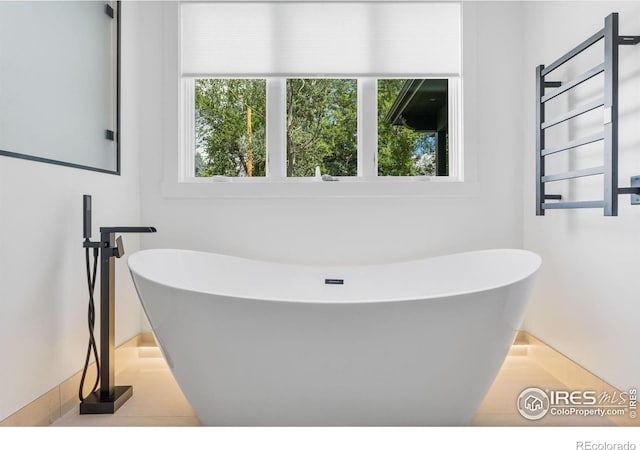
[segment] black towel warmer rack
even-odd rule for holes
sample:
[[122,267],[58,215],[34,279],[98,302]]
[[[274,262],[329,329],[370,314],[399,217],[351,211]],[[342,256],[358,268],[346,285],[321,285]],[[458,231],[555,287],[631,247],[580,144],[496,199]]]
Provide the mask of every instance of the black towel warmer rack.
[[[612,13],[605,18],[603,28],[548,66],[539,65],[536,70],[536,198],[536,215],[545,215],[546,209],[602,208],[605,216],[618,216],[618,194],[631,194],[631,204],[640,204],[640,176],[631,177],[630,187],[618,188],[618,49],[620,45],[635,45],[640,43],[640,36],[620,36],[618,29],[618,13]],[[545,157],[560,152],[577,148],[597,141],[604,141],[604,162],[602,166],[549,175],[545,174]],[[600,74],[604,72],[604,92],[602,98],[569,111],[562,115],[552,119],[545,119],[545,103],[563,93]],[[601,132],[567,142],[559,146],[549,147],[545,146],[545,130],[549,128],[598,108],[603,108],[603,128]],[[563,200],[561,195],[546,194],[545,183],[554,181],[571,179],[604,174],[604,195],[602,200],[592,201],[564,201],[546,203],[546,200]],[[604,40],[604,62],[567,82],[545,80],[546,76],[600,40]],[[546,88],[555,88],[548,93],[544,92]]]

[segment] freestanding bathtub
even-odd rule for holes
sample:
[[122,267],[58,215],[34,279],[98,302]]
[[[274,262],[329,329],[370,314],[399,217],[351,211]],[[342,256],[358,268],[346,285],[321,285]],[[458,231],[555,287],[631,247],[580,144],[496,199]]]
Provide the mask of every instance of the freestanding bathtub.
[[386,265],[334,266],[289,265],[193,251],[160,249],[139,251],[128,258],[129,268],[156,339],[178,383],[203,425],[290,426],[389,426],[468,425],[490,387],[519,329],[535,274],[541,263],[539,256],[528,251],[507,249],[470,252]]

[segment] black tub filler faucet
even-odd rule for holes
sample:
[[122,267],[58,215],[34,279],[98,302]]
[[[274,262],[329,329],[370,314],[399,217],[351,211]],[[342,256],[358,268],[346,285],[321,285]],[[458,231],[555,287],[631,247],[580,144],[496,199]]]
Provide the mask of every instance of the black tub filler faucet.
[[106,414],[113,413],[133,395],[133,386],[114,386],[115,310],[115,258],[121,258],[125,253],[121,236],[115,237],[120,233],[152,233],[157,231],[155,227],[100,227],[100,241],[91,241],[91,195],[83,195],[83,223],[84,237],[83,248],[93,248],[99,250],[100,254],[100,367],[99,375],[100,388],[89,395],[80,403],[80,414]]

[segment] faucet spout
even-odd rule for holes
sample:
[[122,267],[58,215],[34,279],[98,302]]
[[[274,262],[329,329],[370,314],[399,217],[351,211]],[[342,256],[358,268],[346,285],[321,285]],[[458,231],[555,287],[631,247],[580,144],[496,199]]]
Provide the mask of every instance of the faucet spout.
[[101,227],[100,229],[101,233],[151,233],[157,231],[155,227]]
[[125,252],[121,236],[115,237],[116,233],[153,233],[157,231],[155,227],[100,227],[101,239],[100,246],[103,248],[104,256],[108,258],[114,256],[120,259],[125,253]]

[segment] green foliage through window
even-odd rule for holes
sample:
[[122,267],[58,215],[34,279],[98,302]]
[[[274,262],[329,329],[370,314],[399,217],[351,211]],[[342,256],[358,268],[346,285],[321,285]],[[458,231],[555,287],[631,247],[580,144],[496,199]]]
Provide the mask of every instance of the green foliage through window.
[[[358,172],[358,87],[356,79],[310,78],[286,79],[286,176],[291,177],[313,177],[318,166],[322,174],[335,176],[356,176]],[[266,177],[266,79],[196,79],[195,87],[195,176]],[[448,81],[444,79],[380,79],[377,83],[378,123],[377,128],[378,176],[425,176],[448,175]]]
[[[438,131],[445,130],[440,133],[447,148],[447,115],[446,80],[419,80],[386,79],[378,81],[378,176],[431,176],[448,174],[447,160],[445,160],[441,171],[446,173],[437,173],[436,167],[437,159]],[[407,123],[410,115],[416,122]],[[443,159],[449,159],[447,154],[442,154]]]
[[335,176],[357,176],[357,79],[287,79],[287,176],[314,176],[316,167],[320,167],[321,173]]
[[195,110],[196,154],[195,177],[206,177],[220,175],[233,177],[258,176],[265,176],[266,172],[266,81],[258,79],[196,79],[195,84]]

